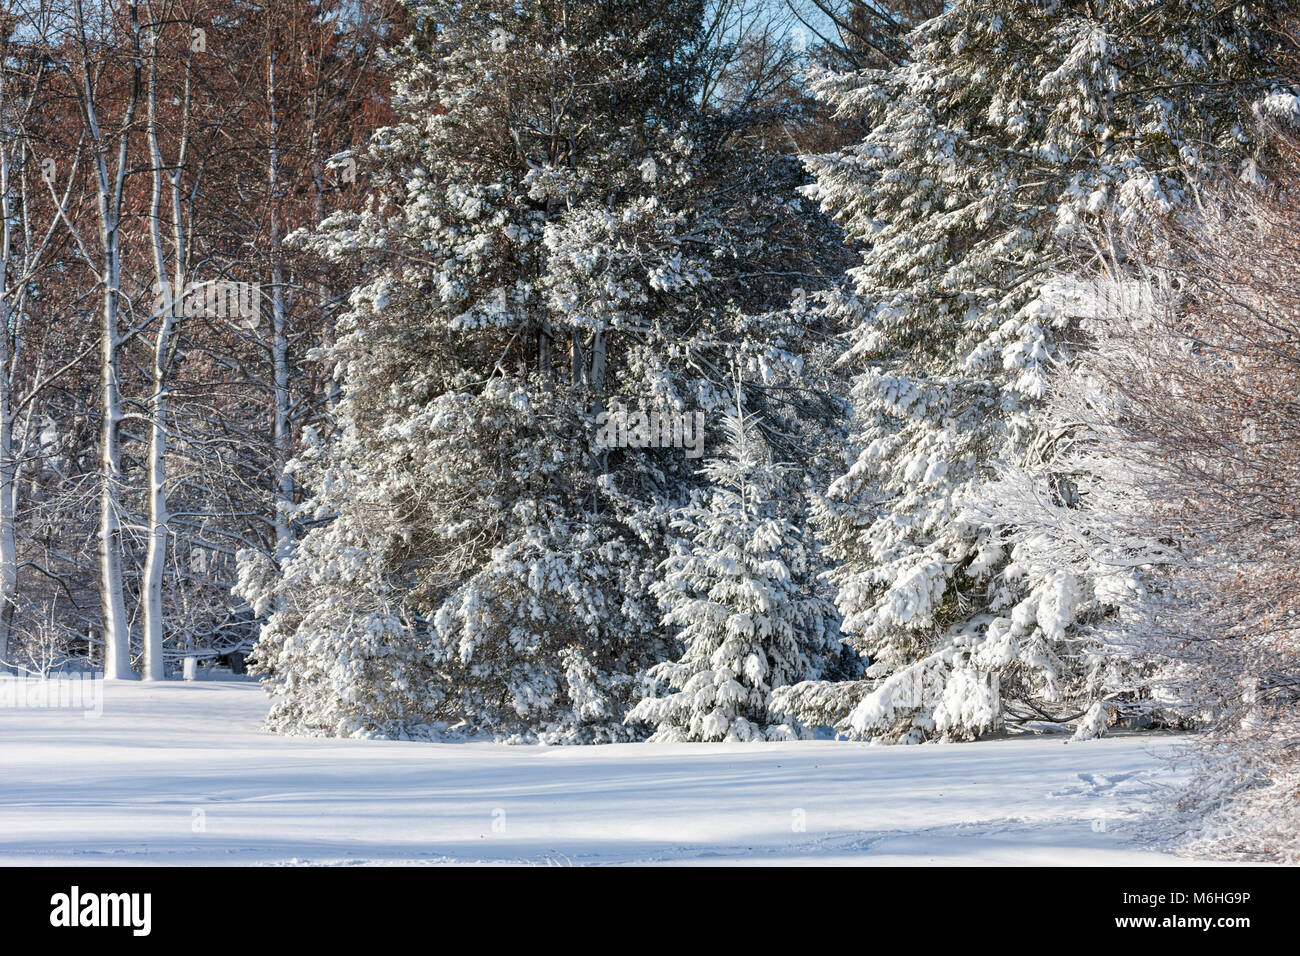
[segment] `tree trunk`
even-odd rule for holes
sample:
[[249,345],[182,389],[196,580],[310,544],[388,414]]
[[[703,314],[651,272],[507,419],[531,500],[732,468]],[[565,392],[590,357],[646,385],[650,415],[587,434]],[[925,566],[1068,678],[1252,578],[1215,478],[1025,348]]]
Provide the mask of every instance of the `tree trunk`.
[[11,225],[9,195],[9,168],[7,151],[0,151],[0,212],[3,216],[3,247],[0,251],[0,674],[6,669],[17,584],[17,560],[15,530],[16,508],[16,464],[13,445],[13,401],[11,376],[13,372],[10,353],[9,260],[11,249]]
[[[121,454],[120,332],[118,326],[121,269],[120,224],[128,150],[127,131],[132,125],[139,93],[139,59],[135,65],[118,141],[117,168],[110,180],[107,156],[109,146],[100,129],[91,79],[92,53],[81,0],[72,4],[81,55],[80,98],[87,139],[94,152],[94,169],[102,262],[101,339],[101,408],[99,525],[97,546],[106,679],[123,679],[131,675],[129,636],[122,575],[121,502],[122,475]],[[129,6],[135,51],[139,55],[138,11],[133,3]]]
[[[16,464],[13,446],[13,419],[8,340],[8,309],[0,304],[0,319],[5,325],[0,331],[0,672],[5,670],[15,606],[17,581],[17,561],[15,531]],[[0,277],[0,295],[3,295],[3,279]]]
[[102,306],[101,385],[101,428],[98,562],[99,566],[101,611],[103,624],[105,679],[121,679],[131,676],[129,637],[122,576],[120,498],[122,479],[120,439],[121,406],[119,368],[119,334],[117,326],[118,296],[117,236],[115,229],[107,228],[104,232],[108,250]]

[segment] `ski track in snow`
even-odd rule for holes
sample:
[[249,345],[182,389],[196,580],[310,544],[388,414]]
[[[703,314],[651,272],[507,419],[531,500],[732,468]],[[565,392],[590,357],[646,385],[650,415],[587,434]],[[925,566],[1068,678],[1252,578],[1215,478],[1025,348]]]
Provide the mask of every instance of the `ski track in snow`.
[[81,711],[0,709],[0,864],[362,865],[472,863],[542,865],[633,864],[1164,864],[1188,862],[1138,843],[1132,821],[1144,801],[1167,780],[1160,757],[1170,738],[1129,736],[1069,745],[1057,736],[918,747],[885,747],[838,741],[783,743],[551,747],[284,738],[262,730],[267,698],[254,682],[229,681],[110,686],[101,718],[87,719]]

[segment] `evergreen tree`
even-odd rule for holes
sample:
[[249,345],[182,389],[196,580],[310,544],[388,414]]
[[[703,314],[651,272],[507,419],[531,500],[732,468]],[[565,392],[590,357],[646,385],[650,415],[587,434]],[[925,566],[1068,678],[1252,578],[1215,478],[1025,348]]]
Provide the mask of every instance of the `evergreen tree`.
[[354,293],[331,358],[342,388],[332,436],[307,452],[296,467],[313,494],[303,511],[318,523],[277,573],[250,566],[240,587],[269,614],[256,654],[276,696],[270,725],[293,732],[423,734],[444,726],[559,742],[624,739],[636,730],[622,721],[646,668],[677,653],[649,591],[667,548],[669,518],[702,480],[681,449],[601,447],[595,421],[615,404],[675,414],[726,407],[735,389],[719,371],[739,362],[751,389],[781,427],[809,403],[802,355],[814,313],[788,308],[790,272],[816,279],[825,227],[796,199],[780,166],[729,147],[728,125],[700,113],[693,91],[699,0],[547,0],[526,4],[472,0],[412,5],[413,36],[396,56],[395,125],[379,132],[368,150],[375,195],[365,214],[333,216],[318,234],[298,238],[325,257],[363,265],[373,279]]
[[661,663],[650,670],[650,676],[672,688],[666,696],[646,696],[628,717],[655,725],[652,741],[790,739],[807,734],[804,729],[772,712],[773,689],[818,676],[839,657],[838,620],[830,603],[818,596],[809,572],[814,568],[800,530],[789,518],[790,467],[776,464],[752,419],[739,408],[725,419],[726,456],[711,459],[703,470],[711,483],[704,502],[693,503],[673,524],[689,537],[665,563],[665,575],[653,588],[665,608],[664,624],[678,628],[685,651],[680,660]]
[[1094,657],[1074,639],[1079,623],[1106,612],[1109,602],[1096,581],[1065,570],[1022,564],[978,505],[999,464],[1013,462],[1041,469],[1065,423],[1045,420],[1038,411],[1051,367],[1068,354],[1081,306],[1071,288],[1045,283],[1046,271],[1070,252],[1081,222],[1108,215],[1130,224],[1177,213],[1198,177],[1225,166],[1253,175],[1252,144],[1244,117],[1252,99],[1278,82],[1268,3],[1221,4],[1205,1],[1067,3],[1056,0],[958,0],[911,33],[909,62],[896,68],[822,78],[818,89],[845,116],[864,115],[873,130],[851,149],[810,160],[817,182],[809,191],[867,248],[851,275],[854,289],[835,309],[851,329],[843,362],[857,371],[855,461],[817,506],[818,525],[840,567],[834,573],[845,630],[872,662],[865,681],[841,686],[807,685],[789,692],[787,702],[810,719],[825,720],[854,736],[905,741],[971,737],[1001,724],[1009,701],[1028,701],[1021,715],[1070,717],[1095,689]]

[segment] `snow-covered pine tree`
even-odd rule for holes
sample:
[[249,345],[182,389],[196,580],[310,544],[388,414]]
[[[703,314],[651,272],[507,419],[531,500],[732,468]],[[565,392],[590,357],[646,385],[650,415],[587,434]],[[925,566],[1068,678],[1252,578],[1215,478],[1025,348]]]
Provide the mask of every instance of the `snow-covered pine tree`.
[[[331,358],[342,389],[330,437],[308,448],[295,468],[311,495],[299,518],[316,523],[279,571],[247,562],[239,589],[267,618],[256,653],[275,698],[269,724],[288,733],[418,735],[443,726],[559,742],[622,739],[636,731],[622,721],[647,667],[676,654],[649,589],[667,549],[669,518],[700,482],[696,463],[677,449],[599,447],[595,418],[615,404],[670,413],[726,407],[734,390],[724,370],[739,362],[751,390],[782,433],[807,391],[799,358],[812,312],[787,309],[791,272],[814,288],[825,232],[772,159],[729,147],[728,125],[701,114],[692,89],[701,5],[697,0],[638,2],[470,0],[411,4],[412,38],[394,54],[396,124],[378,133],[368,149],[373,200],[365,214],[332,216],[317,235],[298,238],[323,256],[359,264],[373,279],[354,293]],[[779,268],[763,259],[779,249]]]
[[772,691],[779,687],[818,677],[839,658],[838,618],[831,603],[819,596],[809,573],[817,569],[800,530],[791,520],[791,467],[775,463],[758,427],[741,405],[723,421],[727,440],[724,455],[709,460],[704,469],[711,487],[673,522],[687,537],[664,564],[664,576],[652,588],[665,608],[664,625],[675,628],[685,651],[679,660],[659,663],[648,674],[669,689],[663,696],[646,695],[628,715],[628,721],[644,721],[655,728],[651,741],[741,741],[791,739],[808,734],[806,729],[772,710]]
[[1173,214],[1189,197],[1189,183],[1209,170],[1248,163],[1253,146],[1243,115],[1252,97],[1278,83],[1270,3],[1124,0],[1085,4],[1043,0],[957,0],[909,36],[909,60],[898,68],[822,78],[818,88],[845,116],[866,115],[873,131],[851,149],[809,160],[818,182],[810,190],[867,249],[851,275],[856,293],[839,311],[851,330],[843,362],[859,371],[853,388],[857,419],[856,459],[817,507],[818,526],[839,566],[834,576],[845,630],[872,662],[865,681],[837,686],[809,683],[786,693],[784,702],[807,719],[828,722],[854,737],[901,741],[972,737],[1000,725],[1008,715],[1070,717],[1087,706],[1090,656],[1072,638],[1076,624],[1107,609],[1095,582],[1065,570],[1022,565],[1005,547],[1004,529],[979,514],[981,487],[1001,461],[1040,466],[1064,423],[1043,420],[1037,411],[1049,370],[1068,348],[1074,326],[1070,296],[1044,284],[1047,269],[1067,252],[1082,220],[1107,213],[1127,223]]

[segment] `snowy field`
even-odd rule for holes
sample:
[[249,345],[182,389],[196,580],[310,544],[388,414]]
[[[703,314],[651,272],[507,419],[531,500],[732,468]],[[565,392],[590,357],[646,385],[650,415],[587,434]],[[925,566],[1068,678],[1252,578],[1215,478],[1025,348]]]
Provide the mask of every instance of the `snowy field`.
[[440,744],[280,738],[260,729],[267,702],[259,686],[244,681],[110,687],[101,717],[88,720],[80,710],[0,709],[0,864],[288,864],[459,863],[595,864],[1163,864],[1183,862],[1133,843],[1132,812],[1161,780],[1160,738],[1130,737],[1066,745],[1060,737],[904,748],[826,741],[783,744],[622,745],[562,748],[476,744]]

